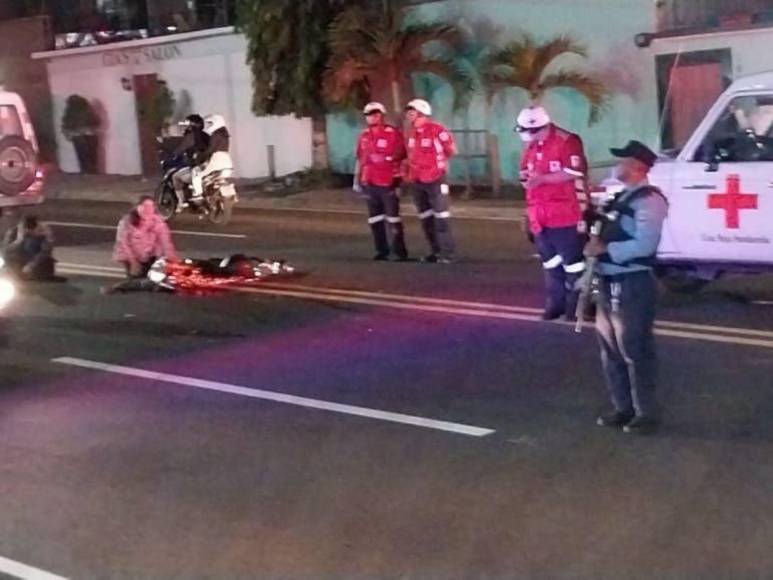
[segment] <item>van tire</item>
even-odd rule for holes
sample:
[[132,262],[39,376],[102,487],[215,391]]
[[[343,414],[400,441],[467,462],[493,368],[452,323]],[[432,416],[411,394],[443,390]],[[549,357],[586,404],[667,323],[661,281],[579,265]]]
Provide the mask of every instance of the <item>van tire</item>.
[[670,292],[678,294],[697,294],[712,281],[692,275],[689,271],[675,268],[656,268],[655,273],[662,286]]
[[34,183],[38,166],[37,155],[31,143],[18,136],[11,135],[0,139],[0,194],[8,196],[15,196],[25,191]]

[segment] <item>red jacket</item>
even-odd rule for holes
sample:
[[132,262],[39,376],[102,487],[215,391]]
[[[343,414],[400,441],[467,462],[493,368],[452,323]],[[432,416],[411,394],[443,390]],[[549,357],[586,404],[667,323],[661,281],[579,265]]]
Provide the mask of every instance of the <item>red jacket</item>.
[[366,128],[361,134],[356,149],[356,157],[359,163],[360,172],[359,180],[363,185],[391,186],[399,175],[401,162],[406,156],[404,140],[401,132],[393,126],[387,125],[380,125]]
[[430,183],[443,179],[448,169],[448,162],[456,153],[456,147],[452,133],[442,125],[433,121],[430,121],[420,128],[412,128],[408,140],[408,181],[426,183]]
[[521,161],[521,178],[525,181],[534,176],[564,172],[577,178],[558,184],[544,184],[527,190],[527,209],[531,231],[536,234],[547,228],[556,228],[576,226],[581,219],[582,211],[580,203],[584,199],[587,163],[581,138],[552,124],[548,135],[543,142],[531,142],[523,154]]

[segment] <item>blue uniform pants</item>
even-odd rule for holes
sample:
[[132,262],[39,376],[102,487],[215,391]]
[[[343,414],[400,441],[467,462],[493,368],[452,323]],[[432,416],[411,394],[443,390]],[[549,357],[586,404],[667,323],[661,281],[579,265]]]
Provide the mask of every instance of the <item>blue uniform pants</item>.
[[455,244],[450,225],[450,211],[449,196],[442,193],[443,181],[439,180],[431,183],[416,182],[412,184],[415,203],[424,232],[433,255],[446,258],[453,258],[455,253]]
[[381,256],[388,256],[390,252],[390,247],[387,223],[391,234],[391,250],[398,257],[404,259],[408,256],[405,243],[403,223],[400,214],[400,201],[393,187],[366,185],[363,190],[367,197],[368,210],[369,216],[368,220],[372,233],[377,254]]
[[585,266],[583,254],[583,238],[577,231],[576,226],[560,228],[545,228],[535,236],[535,245],[540,256],[545,274],[547,297],[546,311],[555,312],[565,312],[569,318],[574,316],[578,293],[575,289],[576,282],[583,273]]
[[655,393],[657,363],[653,329],[656,310],[657,286],[652,272],[648,270],[601,278],[596,324],[603,368],[609,393],[615,409],[622,413],[653,418],[657,418],[659,411]]

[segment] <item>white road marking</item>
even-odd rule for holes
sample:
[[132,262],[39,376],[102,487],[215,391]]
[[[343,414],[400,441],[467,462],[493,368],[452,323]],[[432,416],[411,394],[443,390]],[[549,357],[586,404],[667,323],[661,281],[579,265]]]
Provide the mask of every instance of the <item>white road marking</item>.
[[449,432],[476,437],[482,437],[494,434],[495,430],[415,416],[325,401],[258,389],[170,374],[150,371],[131,367],[107,364],[70,357],[53,358],[54,363],[101,371],[114,374],[179,385],[297,406],[402,424]]
[[[253,207],[245,206],[246,209],[257,209],[269,211],[286,212],[317,213],[328,214],[351,215],[363,216],[366,210],[354,210],[326,208],[286,207]],[[521,216],[513,217],[481,216],[471,216],[455,213],[452,219],[457,220],[492,221],[501,222],[520,222]],[[403,217],[418,218],[418,214],[414,211],[408,211],[403,213]]]
[[61,576],[54,574],[0,556],[0,572],[4,573],[23,580],[68,580]]
[[[172,234],[203,237],[214,237],[232,239],[245,239],[249,236],[242,234],[231,234],[211,232],[203,232],[183,230],[172,230]],[[46,224],[53,226],[90,229],[105,230],[116,230],[117,226],[71,222],[46,221]]]
[[[409,310],[532,322],[541,322],[541,309],[508,305],[472,302],[396,294],[327,288],[269,282],[259,287],[231,287],[228,291],[344,303],[360,304]],[[773,332],[754,329],[658,320],[655,331],[657,335],[678,338],[773,349]],[[120,269],[97,266],[61,264],[63,273],[115,278],[124,277]],[[574,323],[552,322],[559,325],[574,326]]]

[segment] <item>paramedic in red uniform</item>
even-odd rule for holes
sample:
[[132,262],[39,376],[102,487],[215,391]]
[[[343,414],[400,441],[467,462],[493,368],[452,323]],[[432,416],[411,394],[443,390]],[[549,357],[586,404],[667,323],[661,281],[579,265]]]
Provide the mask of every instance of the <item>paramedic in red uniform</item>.
[[430,246],[430,254],[422,260],[427,262],[452,263],[455,259],[455,245],[450,226],[449,189],[445,180],[450,158],[457,154],[456,146],[451,132],[442,125],[431,120],[432,108],[426,100],[414,99],[406,107],[406,118],[411,126],[407,144],[408,154],[407,181],[411,183],[417,208],[424,232]]
[[391,232],[391,250],[398,261],[404,261],[408,259],[404,236],[404,231],[400,211],[400,202],[396,190],[401,164],[406,155],[403,135],[398,129],[385,123],[386,108],[382,103],[372,102],[365,106],[364,111],[367,127],[360,135],[356,150],[356,157],[359,169],[358,182],[367,199],[369,215],[368,221],[372,231],[376,252],[373,260],[389,260],[390,248],[386,224]]
[[516,130],[526,145],[521,161],[521,181],[526,189],[528,222],[545,271],[547,298],[543,319],[553,320],[562,316],[569,320],[574,320],[578,294],[574,286],[584,270],[583,246],[584,242],[582,213],[586,200],[585,187],[587,164],[581,138],[552,124],[549,115],[542,107],[533,106],[523,110],[518,116]]

